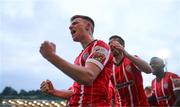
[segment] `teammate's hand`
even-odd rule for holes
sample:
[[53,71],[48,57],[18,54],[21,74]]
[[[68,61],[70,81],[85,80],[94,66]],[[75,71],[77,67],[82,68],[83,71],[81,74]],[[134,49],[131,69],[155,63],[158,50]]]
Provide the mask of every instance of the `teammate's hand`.
[[120,55],[124,54],[125,53],[125,49],[124,48],[119,42],[115,41],[111,41],[110,45],[111,49],[112,52],[117,53]]
[[123,52],[124,54],[124,48],[120,43],[116,41],[112,41],[112,45],[114,49],[115,48],[118,52],[119,50],[119,53]]
[[52,81],[47,80],[42,82],[40,87],[41,91],[49,94],[53,94],[54,90],[55,90],[52,83],[50,82]]

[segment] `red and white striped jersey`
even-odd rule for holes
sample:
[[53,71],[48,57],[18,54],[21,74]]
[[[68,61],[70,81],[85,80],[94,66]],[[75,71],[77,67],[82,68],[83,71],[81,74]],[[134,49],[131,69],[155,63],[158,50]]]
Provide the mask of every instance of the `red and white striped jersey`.
[[110,49],[108,45],[102,41],[98,40],[96,40],[89,44],[79,55],[76,59],[74,63],[77,65],[81,66],[85,66],[86,61],[87,62],[90,62],[95,64],[102,70],[101,72],[93,83],[93,85],[89,86],[83,85],[75,81],[73,85],[74,93],[70,99],[69,104],[71,106],[110,106],[110,101],[108,100],[109,82],[111,75],[112,75],[112,71],[113,57],[110,51]]
[[172,106],[176,99],[175,95],[174,94],[174,90],[180,90],[180,77],[177,75],[173,73],[169,72],[165,72],[165,74],[163,78],[161,80],[157,81],[157,79],[154,79],[152,82],[152,89],[155,95],[159,106]]
[[122,62],[119,66],[113,65],[113,82],[117,89],[119,93],[117,95],[119,98],[119,106],[125,107],[128,106],[134,107],[135,106],[146,106],[150,105],[148,103],[147,97],[146,97],[143,85],[143,79],[141,73],[141,72],[128,58],[124,57]]

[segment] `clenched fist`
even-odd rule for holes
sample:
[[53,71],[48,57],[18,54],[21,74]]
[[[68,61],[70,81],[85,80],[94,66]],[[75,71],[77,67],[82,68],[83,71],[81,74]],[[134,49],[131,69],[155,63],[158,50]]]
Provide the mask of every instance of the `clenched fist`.
[[52,83],[50,82],[52,81],[47,80],[42,82],[40,87],[41,91],[49,94],[53,94],[54,90],[55,90]]
[[56,45],[54,43],[47,41],[45,41],[45,42],[41,44],[40,51],[41,54],[44,58],[49,59],[49,58],[51,55],[56,53]]

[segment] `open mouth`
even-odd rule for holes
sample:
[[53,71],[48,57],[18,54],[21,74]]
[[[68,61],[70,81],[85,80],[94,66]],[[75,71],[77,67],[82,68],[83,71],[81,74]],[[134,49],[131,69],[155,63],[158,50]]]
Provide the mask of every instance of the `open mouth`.
[[72,35],[76,33],[76,30],[72,29],[71,32]]

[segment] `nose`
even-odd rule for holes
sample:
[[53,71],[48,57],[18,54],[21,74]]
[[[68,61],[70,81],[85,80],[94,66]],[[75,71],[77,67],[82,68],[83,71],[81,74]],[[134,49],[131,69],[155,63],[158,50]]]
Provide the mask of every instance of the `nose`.
[[110,50],[112,51],[116,50],[114,48],[114,46],[110,45]]
[[70,31],[72,29],[72,25],[70,25],[69,27]]

